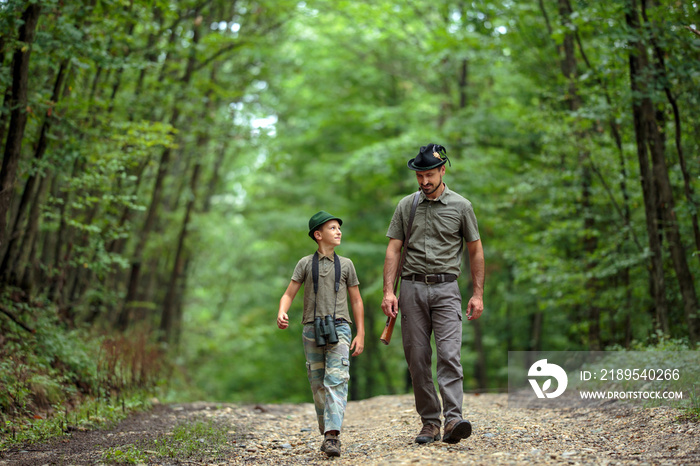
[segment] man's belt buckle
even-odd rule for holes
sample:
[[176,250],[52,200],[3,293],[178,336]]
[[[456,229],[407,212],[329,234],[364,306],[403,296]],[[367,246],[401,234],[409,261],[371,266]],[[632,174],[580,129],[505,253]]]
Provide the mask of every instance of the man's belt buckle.
[[434,283],[439,283],[440,280],[439,279],[440,275],[427,275],[427,273],[424,277],[424,283],[427,285],[436,284]]

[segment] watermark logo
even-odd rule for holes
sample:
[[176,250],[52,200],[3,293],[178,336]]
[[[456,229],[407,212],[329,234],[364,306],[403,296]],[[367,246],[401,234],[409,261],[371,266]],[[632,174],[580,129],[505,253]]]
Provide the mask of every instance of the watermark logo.
[[[568,382],[568,378],[566,372],[558,365],[547,362],[547,359],[542,359],[535,362],[528,370],[528,377],[548,377],[541,387],[536,379],[530,378],[528,379],[538,398],[555,398],[561,395],[566,389]],[[557,387],[555,391],[551,392],[546,392],[551,386],[552,378],[556,379],[557,383]]]
[[508,405],[519,408],[535,408],[558,409],[566,406],[575,407],[605,408],[610,400],[617,400],[645,407],[670,406],[681,408],[689,403],[693,393],[697,393],[698,383],[700,379],[700,367],[697,363],[699,352],[690,350],[654,351],[508,351]]

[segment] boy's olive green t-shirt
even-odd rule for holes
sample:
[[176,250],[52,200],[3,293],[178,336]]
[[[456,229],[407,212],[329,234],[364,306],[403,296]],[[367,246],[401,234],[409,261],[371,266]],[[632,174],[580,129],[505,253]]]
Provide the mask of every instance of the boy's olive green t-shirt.
[[322,317],[335,314],[335,318],[342,318],[351,323],[347,295],[347,287],[358,286],[359,282],[352,260],[338,255],[341,266],[341,273],[340,286],[336,297],[335,286],[335,268],[333,256],[328,257],[319,253],[319,275],[318,292],[315,296],[313,283],[312,266],[313,254],[306,256],[299,260],[293,273],[292,280],[296,282],[304,284],[304,307],[302,319],[302,324],[311,324],[314,320],[314,302],[316,302],[316,316]]

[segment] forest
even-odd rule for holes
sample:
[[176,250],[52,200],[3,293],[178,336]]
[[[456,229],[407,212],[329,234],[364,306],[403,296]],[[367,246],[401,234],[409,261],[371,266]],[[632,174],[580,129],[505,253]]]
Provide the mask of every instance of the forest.
[[[351,361],[350,400],[411,391],[398,326],[390,346],[378,342],[386,319],[380,307],[387,227],[399,199],[418,189],[415,174],[405,166],[425,143],[443,144],[450,159],[444,182],[473,203],[486,257],[485,310],[480,320],[464,321],[462,359],[465,391],[498,391],[506,387],[508,351],[558,350],[696,349],[700,334],[697,277],[700,272],[700,146],[700,5],[694,0],[407,0],[0,0],[0,151],[0,415],[6,426],[28,412],[65,410],[83,396],[109,399],[144,389],[165,399],[249,402],[310,402],[301,338],[301,295],[290,308],[290,328],[282,331],[275,324],[279,302],[298,260],[316,249],[307,235],[309,217],[321,209],[343,218],[343,241],[336,252],[354,260],[365,308],[365,352]],[[467,256],[459,282],[465,302],[472,295]]]

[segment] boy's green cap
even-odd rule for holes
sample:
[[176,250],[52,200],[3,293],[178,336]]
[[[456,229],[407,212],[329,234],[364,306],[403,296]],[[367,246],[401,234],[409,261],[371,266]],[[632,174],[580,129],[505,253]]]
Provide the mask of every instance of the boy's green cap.
[[341,219],[330,214],[324,211],[319,211],[310,218],[309,223],[309,235],[313,240],[313,232],[326,222],[330,220],[337,220],[340,225],[343,223]]

